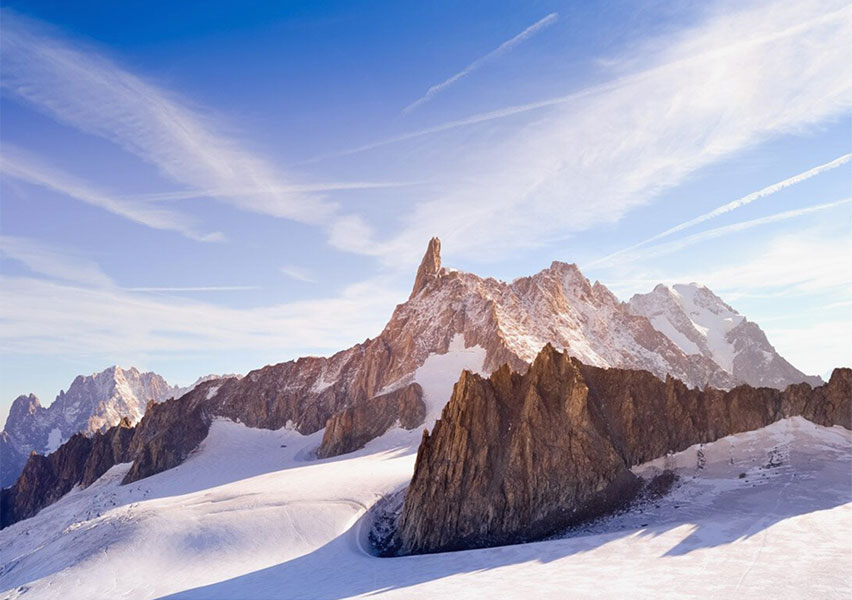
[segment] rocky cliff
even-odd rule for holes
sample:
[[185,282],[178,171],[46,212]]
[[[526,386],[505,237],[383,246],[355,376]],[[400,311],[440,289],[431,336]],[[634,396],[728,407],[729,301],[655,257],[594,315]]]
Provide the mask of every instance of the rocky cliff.
[[101,372],[86,376],[80,375],[74,379],[67,391],[60,391],[54,402],[45,408],[35,395],[20,396],[13,402],[0,443],[0,487],[11,485],[18,476],[32,451],[48,455],[78,432],[88,436],[118,424],[123,417],[135,423],[141,419],[150,400],[157,402],[182,394],[185,390],[168,384],[160,375],[152,372],[142,373],[133,367],[128,369],[112,366]]
[[[173,402],[158,404],[138,423],[130,454],[134,463],[124,482],[135,481],[177,465],[203,440],[214,417],[225,417],[252,427],[276,429],[289,425],[306,435],[327,427],[318,454],[321,458],[352,451],[396,425],[410,429],[424,425],[425,408],[416,373],[430,357],[450,353],[455,339],[465,348],[483,351],[482,373],[490,373],[504,364],[523,373],[544,345],[550,343],[589,365],[643,369],[662,379],[671,374],[692,386],[733,387],[739,380],[707,354],[688,354],[645,316],[634,314],[600,282],[590,283],[574,264],[555,262],[537,274],[507,283],[442,267],[440,240],[430,240],[408,300],[397,306],[384,330],[378,336],[328,357],[307,357],[257,369],[244,377],[208,380]],[[446,375],[453,381],[461,369]],[[793,374],[789,383],[802,381]]]
[[57,451],[46,456],[32,453],[15,485],[0,491],[0,528],[34,515],[42,508],[53,503],[77,485],[89,486],[115,464],[130,460],[130,445],[134,430],[128,418],[103,433],[99,431],[90,437],[80,433],[74,435]]
[[358,450],[371,440],[383,434],[394,425],[411,430],[422,424],[426,415],[426,407],[423,401],[423,391],[419,384],[414,383],[355,405],[335,414],[328,420],[318,454],[319,459],[334,456]]
[[741,386],[729,391],[690,388],[670,376],[664,382],[648,371],[600,368],[587,365],[546,345],[524,376],[502,367],[487,378],[464,372],[432,433],[425,432],[419,449],[414,473],[398,522],[396,546],[401,553],[424,553],[495,545],[539,538],[630,500],[638,484],[628,468],[666,454],[735,433],[759,428],[785,417],[801,415],[821,425],[841,425],[852,430],[852,369],[836,369],[829,383],[815,389],[806,384],[793,385],[784,390]]

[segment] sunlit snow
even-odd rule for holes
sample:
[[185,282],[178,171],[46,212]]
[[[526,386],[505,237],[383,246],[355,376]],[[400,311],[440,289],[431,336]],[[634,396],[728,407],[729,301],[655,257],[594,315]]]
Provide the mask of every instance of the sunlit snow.
[[796,417],[755,432],[736,435],[637,467],[636,472],[649,476],[661,468],[676,468],[681,478],[673,493],[655,504],[589,526],[567,537],[510,547],[390,559],[373,557],[365,548],[366,510],[382,496],[406,484],[413,470],[417,433],[395,430],[353,454],[321,461],[310,459],[323,433],[303,436],[292,430],[255,430],[227,421],[216,421],[200,449],[179,467],[125,487],[118,484],[129,465],[117,465],[88,490],[76,490],[35,517],[0,532],[1,598],[298,598],[467,598],[738,597],[788,598],[842,596],[850,591],[852,510],[852,433],[839,427],[823,428]]

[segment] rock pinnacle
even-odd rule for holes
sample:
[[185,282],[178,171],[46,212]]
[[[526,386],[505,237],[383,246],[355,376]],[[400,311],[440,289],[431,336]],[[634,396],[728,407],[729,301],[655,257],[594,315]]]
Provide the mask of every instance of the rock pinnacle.
[[441,269],[441,255],[440,257],[441,243],[438,237],[433,237],[429,243],[425,254],[418,269],[413,289],[409,299],[415,296],[433,280],[437,278]]

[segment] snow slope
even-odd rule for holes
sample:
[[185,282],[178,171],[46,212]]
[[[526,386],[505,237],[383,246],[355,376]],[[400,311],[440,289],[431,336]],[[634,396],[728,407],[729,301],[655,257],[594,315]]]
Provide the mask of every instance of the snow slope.
[[229,421],[217,421],[200,449],[184,465],[129,486],[117,485],[128,465],[117,465],[89,489],[75,491],[34,517],[0,532],[0,598],[182,598],[458,598],[586,598],[619,597],[660,598],[737,597],[812,598],[848,597],[852,590],[852,544],[847,533],[852,527],[852,433],[838,427],[827,429],[795,417],[759,431],[736,435],[635,468],[647,477],[663,467],[675,468],[681,478],[673,493],[657,503],[593,524],[566,537],[523,545],[445,554],[386,559],[373,557],[364,548],[367,506],[407,483],[413,469],[418,432],[393,431],[352,455],[320,461],[309,459],[322,433],[304,436],[287,429],[272,431],[249,429]]
[[415,372],[414,379],[423,389],[423,398],[427,408],[427,414],[424,420],[424,425],[430,429],[438,418],[452,393],[454,385],[463,370],[468,370],[485,376],[484,365],[486,358],[486,350],[480,346],[466,347],[464,334],[456,334],[452,337],[447,354],[431,354]]

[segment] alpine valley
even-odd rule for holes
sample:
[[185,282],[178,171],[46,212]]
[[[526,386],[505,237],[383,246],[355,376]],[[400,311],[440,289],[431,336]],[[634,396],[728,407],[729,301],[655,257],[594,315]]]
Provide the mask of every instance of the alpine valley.
[[234,376],[207,376],[185,390],[170,386],[159,375],[115,367],[77,380],[45,409],[33,395],[16,399],[2,436],[3,481],[0,544],[0,598],[131,598],[566,597],[587,598],[654,591],[654,597],[760,596],[770,587],[778,599],[829,594],[849,586],[850,559],[844,537],[852,526],[852,493],[849,458],[852,447],[852,370],[837,367],[828,382],[802,373],[777,353],[762,330],[705,287],[694,283],[654,288],[623,303],[600,282],[589,282],[575,265],[558,262],[530,277],[504,282],[442,267],[440,240],[430,240],[412,290],[379,335],[329,357],[306,357]]

